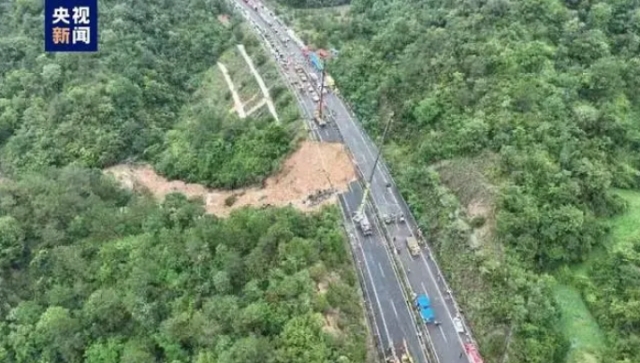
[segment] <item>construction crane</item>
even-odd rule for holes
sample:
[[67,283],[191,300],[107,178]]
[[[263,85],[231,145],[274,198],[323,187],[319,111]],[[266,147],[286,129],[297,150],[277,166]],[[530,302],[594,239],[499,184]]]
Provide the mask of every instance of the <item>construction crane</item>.
[[323,65],[322,70],[320,86],[320,99],[318,105],[318,109],[319,119],[323,119],[322,111],[323,107],[324,89],[324,84],[326,71],[326,67],[324,66]]
[[382,147],[386,138],[386,136],[391,125],[392,119],[393,121],[393,116],[389,117],[389,118],[384,130],[383,133],[380,145],[370,176],[366,182],[366,186],[363,195],[362,201],[356,212],[356,218],[362,218],[364,215],[364,210],[366,203],[367,198],[370,192],[371,183],[382,151]]

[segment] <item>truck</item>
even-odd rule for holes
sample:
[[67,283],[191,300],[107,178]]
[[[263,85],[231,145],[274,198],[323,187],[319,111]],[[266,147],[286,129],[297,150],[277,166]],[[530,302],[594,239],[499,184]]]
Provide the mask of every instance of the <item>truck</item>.
[[365,236],[371,235],[372,233],[371,225],[365,213],[357,213],[354,217],[354,221],[359,224],[358,225]]
[[325,82],[326,86],[332,89],[335,87],[335,82],[333,78],[328,74],[325,74]]
[[411,256],[415,257],[419,256],[420,252],[420,247],[416,238],[414,237],[407,237],[406,240],[406,244],[408,248],[411,255]]
[[324,68],[324,66],[319,56],[314,52],[310,52],[309,55],[309,61],[316,71],[321,72]]
[[323,117],[322,118],[318,109],[317,108],[314,112],[314,121],[321,127],[322,127],[326,126],[326,122]]
[[386,361],[388,363],[411,363],[415,362],[408,351],[406,341],[403,339],[402,341],[397,343],[392,347],[388,349]]
[[418,295],[415,300],[415,305],[419,312],[422,319],[425,323],[435,323],[435,315],[430,304],[430,300],[427,295],[423,293]]

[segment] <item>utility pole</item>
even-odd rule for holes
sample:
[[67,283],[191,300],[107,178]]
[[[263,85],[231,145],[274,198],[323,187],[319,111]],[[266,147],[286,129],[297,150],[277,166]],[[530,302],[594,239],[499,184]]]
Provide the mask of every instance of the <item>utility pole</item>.
[[323,100],[324,87],[324,83],[326,71],[326,62],[323,62],[322,65],[321,83],[320,88],[320,98],[318,108],[319,106],[319,116],[321,120],[323,116],[322,114],[323,108],[323,104],[324,98]]
[[371,173],[366,183],[366,189],[365,189],[360,207],[358,208],[357,215],[362,215],[368,194],[370,193],[370,188],[372,180],[374,176],[375,172],[382,150],[386,136],[393,120],[393,115],[388,120],[382,135],[381,141]]

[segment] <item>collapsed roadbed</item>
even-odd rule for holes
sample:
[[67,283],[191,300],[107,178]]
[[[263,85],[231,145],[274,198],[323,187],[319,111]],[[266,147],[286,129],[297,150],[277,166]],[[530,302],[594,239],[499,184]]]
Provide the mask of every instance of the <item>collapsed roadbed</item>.
[[234,190],[225,190],[209,189],[202,185],[175,180],[171,181],[156,173],[151,166],[144,164],[133,165],[123,164],[108,168],[105,172],[114,176],[121,184],[130,189],[147,190],[159,199],[163,199],[169,193],[180,192],[191,198],[202,197],[207,212],[220,217],[228,216],[231,211],[246,206],[262,207],[269,206],[285,206],[290,205],[302,211],[313,211],[328,203],[335,203],[337,194],[346,191],[350,182],[356,179],[352,163],[342,144],[303,141],[297,150],[284,163],[281,172],[266,179],[263,187],[253,187]]

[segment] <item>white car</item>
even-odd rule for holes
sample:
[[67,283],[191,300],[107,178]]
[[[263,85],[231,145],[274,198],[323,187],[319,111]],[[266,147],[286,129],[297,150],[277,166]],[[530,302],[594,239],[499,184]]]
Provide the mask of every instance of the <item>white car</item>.
[[456,330],[459,334],[461,334],[465,332],[464,326],[460,318],[459,317],[455,317],[453,320],[454,325]]

